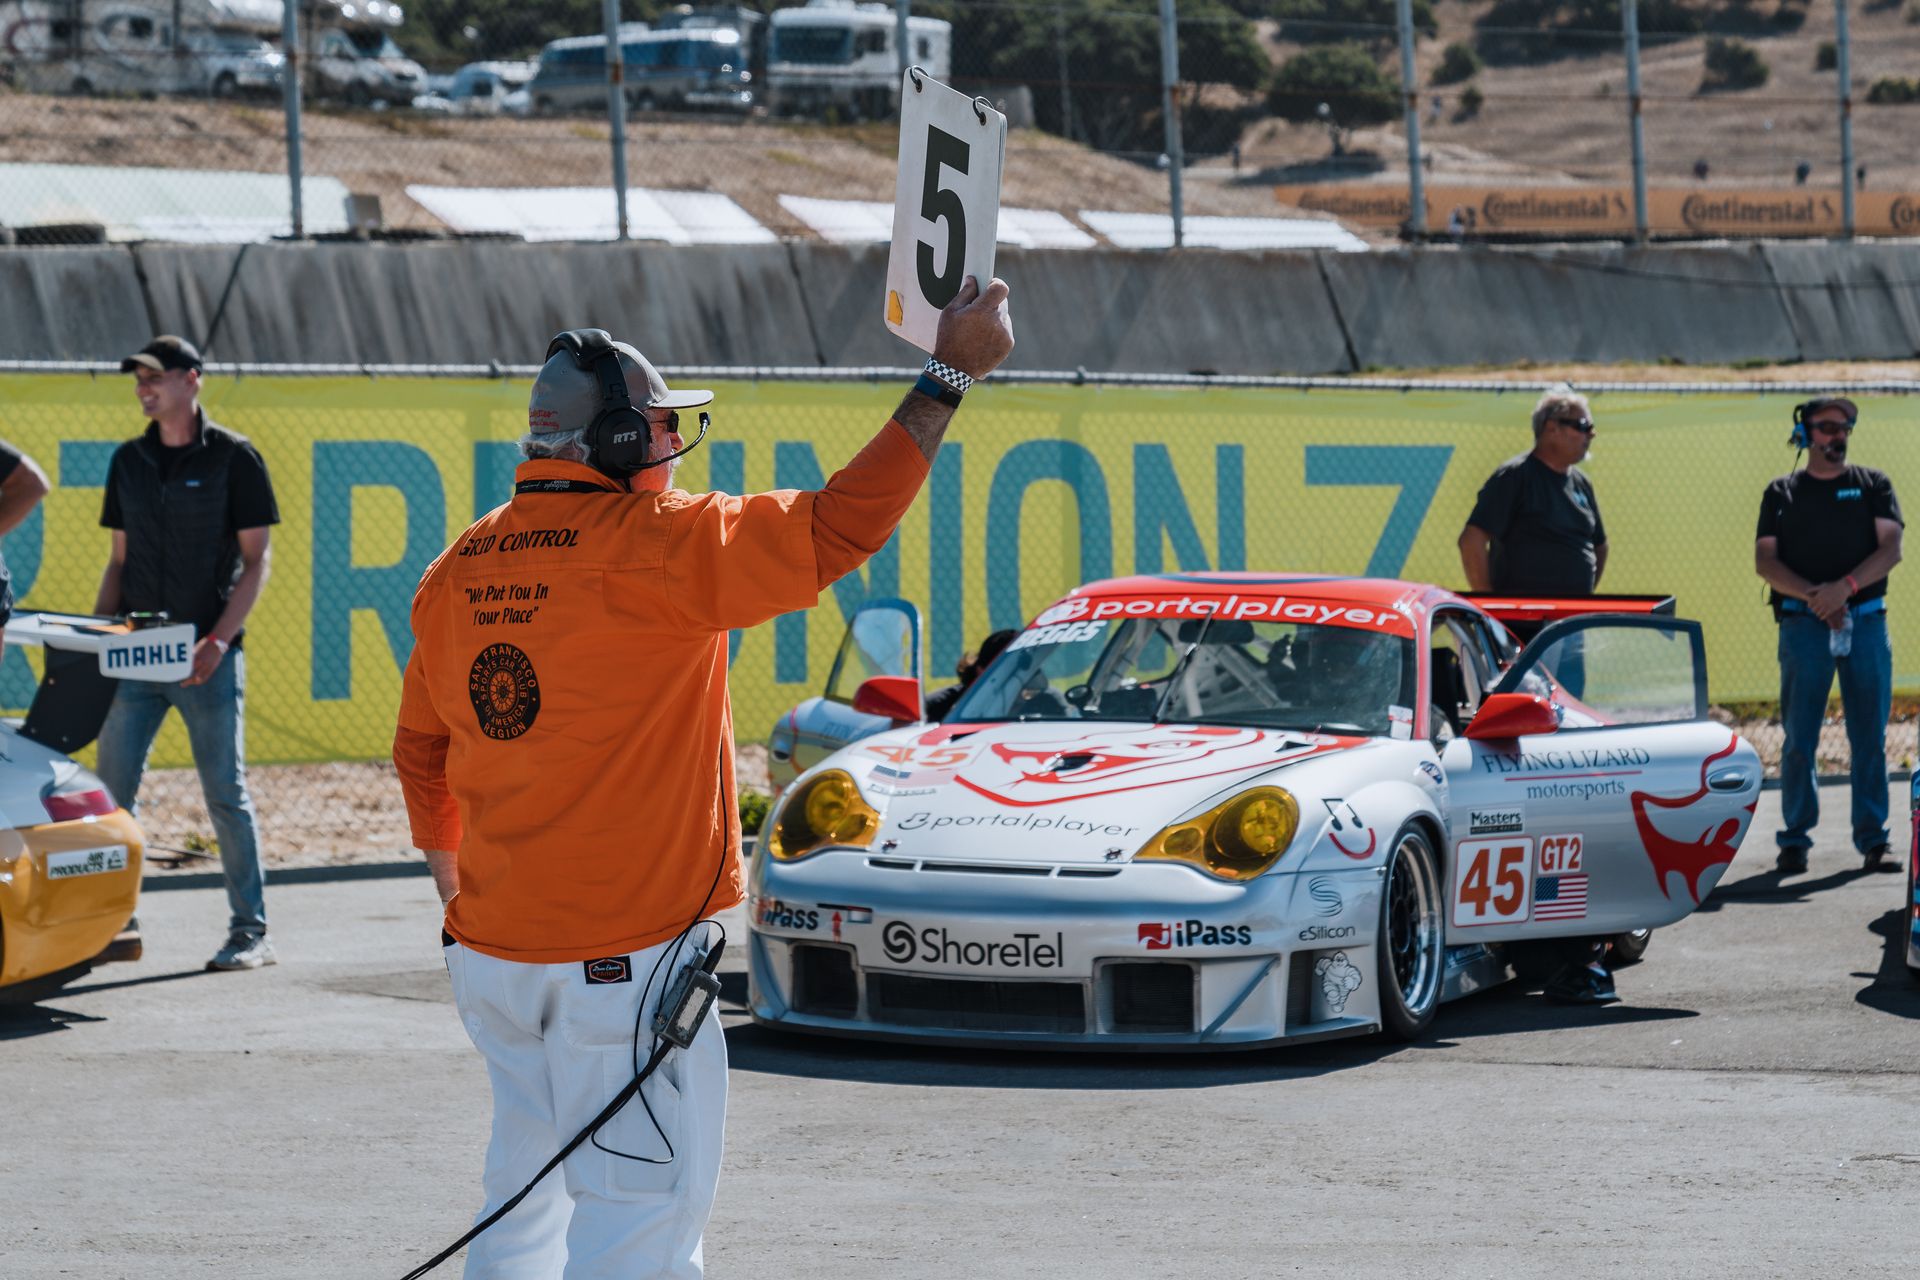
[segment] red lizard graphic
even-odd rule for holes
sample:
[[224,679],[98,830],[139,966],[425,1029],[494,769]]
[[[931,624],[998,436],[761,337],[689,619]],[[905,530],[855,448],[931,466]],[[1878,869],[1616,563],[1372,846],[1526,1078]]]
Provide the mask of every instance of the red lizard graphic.
[[[1700,903],[1699,879],[1712,868],[1728,865],[1736,854],[1741,822],[1731,817],[1705,832],[1694,842],[1673,839],[1662,833],[1649,818],[1647,806],[1676,811],[1687,810],[1708,796],[1707,774],[1713,763],[1731,755],[1737,747],[1738,738],[1731,734],[1727,746],[1702,760],[1699,787],[1687,795],[1671,799],[1633,790],[1630,803],[1642,843],[1664,895],[1670,898],[1668,874],[1680,873],[1696,906]],[[1744,808],[1751,816],[1758,799]]]

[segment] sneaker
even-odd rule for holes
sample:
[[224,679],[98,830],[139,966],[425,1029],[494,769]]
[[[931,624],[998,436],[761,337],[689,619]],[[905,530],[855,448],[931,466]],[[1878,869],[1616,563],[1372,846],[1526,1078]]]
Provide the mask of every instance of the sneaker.
[[1543,989],[1543,994],[1552,1002],[1561,1004],[1595,1006],[1617,1002],[1619,998],[1611,977],[1603,967],[1591,966],[1583,963],[1566,966]]
[[1776,868],[1779,872],[1787,874],[1802,874],[1808,870],[1808,851],[1803,845],[1781,848],[1776,860]]
[[1866,851],[1862,856],[1864,869],[1873,872],[1896,872],[1903,869],[1891,855],[1891,849],[1888,843],[1883,842]]
[[207,963],[207,970],[241,970],[258,968],[276,963],[275,952],[269,940],[263,935],[257,937],[240,933],[231,934],[227,942]]

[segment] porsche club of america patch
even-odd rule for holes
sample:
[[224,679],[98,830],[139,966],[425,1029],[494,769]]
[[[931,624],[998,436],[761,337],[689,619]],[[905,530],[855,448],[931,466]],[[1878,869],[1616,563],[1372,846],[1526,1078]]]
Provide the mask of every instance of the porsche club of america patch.
[[511,740],[525,733],[534,723],[540,707],[539,679],[528,656],[515,645],[497,642],[482,650],[475,660],[469,675],[469,692],[482,732],[495,740]]

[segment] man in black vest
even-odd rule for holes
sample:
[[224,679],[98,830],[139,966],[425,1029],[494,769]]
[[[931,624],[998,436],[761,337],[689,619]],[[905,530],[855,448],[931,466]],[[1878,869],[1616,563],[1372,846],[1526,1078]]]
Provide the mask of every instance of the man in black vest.
[[1902,870],[1890,853],[1885,735],[1890,712],[1892,669],[1886,614],[1887,575],[1901,559],[1903,518],[1889,478],[1881,471],[1848,463],[1847,450],[1859,410],[1852,399],[1830,395],[1796,407],[1793,442],[1807,449],[1807,467],[1771,481],[1763,495],[1756,540],[1756,570],[1768,583],[1777,624],[1784,742],[1781,763],[1782,830],[1778,833],[1777,869],[1786,874],[1805,873],[1812,829],[1818,821],[1815,749],[1837,671],[1851,758],[1852,840],[1867,870]]
[[170,706],[180,710],[219,845],[230,907],[229,938],[208,963],[209,969],[250,969],[275,962],[265,914],[264,880],[245,766],[243,627],[268,576],[270,526],[280,520],[266,467],[250,441],[210,421],[198,404],[201,358],[193,345],[178,337],[160,336],[120,365],[136,377],[136,393],[150,420],[144,434],[118,447],[109,466],[101,524],[112,531],[112,547],[95,606],[96,614],[166,611],[172,621],[194,623],[197,638],[190,677],[176,685],[121,681],[99,739],[98,772],[115,798],[133,812],[149,750]]

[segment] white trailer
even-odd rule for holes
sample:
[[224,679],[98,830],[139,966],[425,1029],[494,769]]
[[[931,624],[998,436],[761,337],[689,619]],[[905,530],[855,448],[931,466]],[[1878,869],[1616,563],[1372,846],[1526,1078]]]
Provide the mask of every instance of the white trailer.
[[124,0],[0,0],[0,69],[20,89],[39,92],[106,93],[213,93],[221,96],[277,90],[284,60],[266,41],[281,32],[281,0]]
[[[778,9],[770,15],[766,76],[766,103],[774,115],[865,119],[886,118],[897,114],[901,69],[896,43],[897,13],[891,5],[840,0],[811,0],[803,7]],[[943,82],[951,73],[951,23],[938,19],[911,16],[908,23],[909,61]]]

